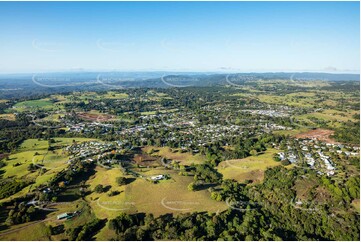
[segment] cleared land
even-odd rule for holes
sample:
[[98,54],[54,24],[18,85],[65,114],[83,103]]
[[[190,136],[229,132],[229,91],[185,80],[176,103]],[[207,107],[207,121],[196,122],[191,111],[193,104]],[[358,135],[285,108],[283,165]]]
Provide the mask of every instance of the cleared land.
[[82,119],[89,121],[95,121],[99,122],[113,120],[116,118],[114,117],[116,116],[107,114],[99,113],[90,113],[81,112],[77,113],[77,116]]
[[54,104],[54,102],[49,99],[51,98],[47,98],[45,99],[33,100],[16,103],[13,108],[18,111],[24,111],[32,109],[40,109],[38,108],[45,109],[52,109]]
[[183,165],[191,165],[192,163],[196,164],[200,164],[204,162],[206,159],[203,155],[197,154],[193,154],[189,152],[181,152],[180,149],[172,149],[168,147],[147,146],[142,148],[143,151],[147,153],[151,153],[151,155],[155,156],[159,156],[176,161],[177,161],[181,162],[178,164]]
[[217,165],[217,170],[223,174],[223,179],[234,179],[240,182],[243,182],[247,180],[251,180],[254,182],[261,182],[264,177],[264,172],[267,168],[276,166],[281,164],[278,162],[274,161],[273,157],[275,153],[280,152],[275,149],[267,149],[264,153],[257,156],[252,156],[242,159],[238,159],[223,161]]
[[300,138],[305,139],[305,138],[314,139],[312,138],[317,139],[326,142],[335,144],[338,143],[329,137],[334,134],[334,131],[325,129],[314,129],[316,130],[311,130],[307,132],[295,135],[296,138]]
[[295,118],[298,120],[302,120],[311,123],[315,124],[315,119],[316,121],[318,120],[326,122],[330,122],[329,125],[333,127],[337,127],[341,125],[344,122],[351,121],[355,122],[356,121],[354,117],[354,115],[359,115],[359,112],[353,111],[342,112],[337,110],[329,109],[325,110],[323,110],[319,112],[315,112],[297,116]]
[[122,175],[119,169],[107,170],[103,168],[97,168],[97,172],[93,178],[88,180],[88,183],[92,189],[98,184],[103,184],[103,186],[111,186],[110,190],[115,190],[120,191],[120,194],[110,197],[105,193],[98,194],[94,192],[86,198],[91,201],[90,204],[97,217],[102,218],[114,218],[121,212],[131,213],[138,212],[152,213],[157,216],[162,214],[173,213],[179,213],[199,211],[206,211],[215,212],[227,209],[227,205],[223,202],[218,202],[211,199],[210,194],[207,190],[195,191],[189,191],[186,186],[194,180],[191,176],[180,176],[176,171],[161,169],[143,169],[143,172],[139,172],[143,177],[147,177],[155,175],[166,174],[170,175],[172,179],[166,180],[161,180],[158,184],[154,184],[142,178],[138,178],[134,180],[129,184],[125,186],[120,186],[115,183],[115,178]]
[[[93,140],[95,139],[79,138],[54,138],[55,142],[51,145],[56,148],[52,151],[48,151],[49,144],[47,140],[29,139],[24,141],[20,146],[17,152],[10,154],[8,158],[5,162],[6,166],[2,167],[0,170],[4,172],[3,177],[5,178],[10,177],[18,179],[24,179],[30,181],[34,181],[35,183],[24,188],[20,191],[7,198],[0,200],[0,202],[6,201],[16,197],[22,196],[33,190],[38,186],[45,183],[55,176],[59,171],[67,166],[68,155],[63,150],[61,147],[71,145],[74,141],[79,143],[86,141]],[[42,166],[46,169],[40,174],[40,170],[32,172],[28,170],[30,164]]]

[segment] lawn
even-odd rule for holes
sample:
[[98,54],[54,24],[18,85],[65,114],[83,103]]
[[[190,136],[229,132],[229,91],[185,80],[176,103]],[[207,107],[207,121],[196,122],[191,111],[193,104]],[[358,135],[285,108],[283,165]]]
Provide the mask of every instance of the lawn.
[[240,182],[244,182],[246,180],[252,180],[255,182],[261,182],[264,177],[264,172],[267,168],[276,166],[281,164],[278,162],[274,161],[273,156],[274,154],[280,152],[275,149],[269,149],[264,153],[256,156],[252,156],[242,159],[238,159],[223,161],[217,165],[217,170],[223,174],[223,179],[234,179]]

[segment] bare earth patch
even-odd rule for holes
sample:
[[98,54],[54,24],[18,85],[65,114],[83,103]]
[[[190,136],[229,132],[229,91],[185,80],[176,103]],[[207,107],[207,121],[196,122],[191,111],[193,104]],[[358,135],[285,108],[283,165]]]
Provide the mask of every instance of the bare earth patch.
[[159,166],[159,163],[157,162],[157,158],[150,156],[146,154],[136,154],[133,159],[133,160],[137,165],[146,166]]
[[77,113],[77,116],[82,119],[89,121],[96,121],[100,122],[104,121],[108,121],[115,118],[115,116],[107,114],[101,114],[83,113]]
[[334,134],[334,132],[333,130],[321,129],[314,129],[316,130],[311,130],[304,133],[302,133],[295,135],[296,138],[300,138],[304,139],[308,138],[309,139],[315,139],[329,143],[335,144],[339,143],[333,139],[329,137]]

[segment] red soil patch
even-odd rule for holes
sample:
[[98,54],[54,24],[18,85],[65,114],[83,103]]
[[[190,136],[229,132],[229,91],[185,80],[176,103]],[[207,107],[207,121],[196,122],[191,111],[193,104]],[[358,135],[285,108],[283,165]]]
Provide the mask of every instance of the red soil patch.
[[307,139],[305,138],[311,139],[315,139],[329,143],[336,144],[338,143],[333,139],[329,137],[334,134],[334,131],[325,129],[314,129],[316,130],[311,130],[307,132],[295,135],[296,138]]
[[157,163],[157,158],[150,156],[146,154],[136,154],[133,159],[133,160],[137,165],[146,166],[159,166],[158,161]]
[[104,121],[108,121],[115,118],[115,116],[107,114],[100,114],[82,113],[77,113],[77,116],[82,119],[90,121],[96,121],[100,122]]

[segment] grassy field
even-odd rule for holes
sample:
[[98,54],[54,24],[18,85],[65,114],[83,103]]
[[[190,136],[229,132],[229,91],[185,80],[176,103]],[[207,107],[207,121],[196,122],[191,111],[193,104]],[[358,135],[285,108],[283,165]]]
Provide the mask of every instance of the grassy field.
[[[50,240],[51,236],[49,228],[47,227],[45,222],[33,222],[29,223],[12,226],[12,230],[14,230],[14,232],[10,233],[4,235],[0,234],[0,240],[5,241],[23,241]],[[7,233],[8,231],[4,230],[6,231],[2,231],[3,233]]]
[[180,161],[181,166],[182,165],[191,165],[192,163],[196,164],[200,164],[204,162],[206,158],[203,155],[197,154],[194,155],[189,152],[180,153],[180,149],[172,149],[168,147],[163,147],[147,146],[141,149],[143,150],[143,151],[148,153],[152,150],[157,151],[152,154],[153,155],[159,156],[176,161]]
[[155,115],[157,112],[158,111],[158,112],[163,114],[168,113],[170,113],[178,111],[178,109],[167,109],[163,110],[157,110],[144,112],[141,112],[141,115]]
[[264,94],[260,95],[257,95],[258,99],[262,102],[273,104],[286,105],[297,107],[311,107],[315,105],[315,101],[314,94],[312,93],[300,93],[294,94],[288,94],[284,96]]
[[17,111],[27,111],[33,109],[45,109],[49,110],[53,108],[54,108],[54,103],[48,98],[44,98],[46,99],[33,100],[16,103],[13,108]]
[[[100,167],[96,167],[96,174],[89,179],[86,183],[91,191],[93,191],[96,185],[100,184],[104,186],[104,187],[108,187],[108,191],[103,193],[96,193],[94,192],[87,196],[86,199],[89,203],[98,218],[115,218],[118,214],[124,210],[124,212],[129,209],[124,209],[124,207],[128,208],[127,199],[124,192],[125,190],[125,186],[119,186],[116,182],[117,177],[124,176],[120,169],[115,168],[113,169],[107,169]],[[113,196],[108,196],[109,191],[118,191],[120,194]]]
[[[68,155],[62,154],[62,150],[54,150],[54,152],[48,153],[47,151],[27,151],[17,153],[9,156],[9,160],[6,161],[7,165],[1,169],[5,172],[3,177],[8,177],[25,178],[36,181],[35,186],[39,185],[47,181],[53,177],[57,172],[66,167],[66,163],[68,159]],[[28,166],[32,163],[35,165],[42,165],[47,171],[43,174],[39,176],[39,172],[31,172],[27,170]],[[40,155],[35,155],[36,152]]]
[[110,91],[104,94],[99,94],[95,92],[75,92],[71,95],[73,95],[73,98],[75,98],[79,99],[83,101],[92,100],[113,99],[124,99],[128,98],[128,94],[124,93],[120,93],[112,91]]
[[315,107],[326,107],[330,108],[335,107],[340,104],[341,100],[345,100],[349,103],[358,103],[359,101],[357,98],[338,93],[323,91],[314,91],[310,92],[302,92],[292,93],[284,95],[275,95],[264,93],[255,96],[262,102],[273,104],[286,105],[296,107],[308,108]]
[[299,127],[300,128],[289,130],[279,130],[273,131],[274,134],[283,135],[288,135],[292,136],[302,133],[306,132],[310,130],[309,128],[305,128]]
[[147,116],[148,115],[155,115],[156,113],[156,111],[147,111],[145,112],[141,112],[141,115]]
[[[47,214],[44,220],[33,221],[28,223],[18,225],[14,225],[9,229],[2,231],[5,235],[0,235],[0,240],[42,240],[55,240],[59,241],[67,239],[66,235],[62,233],[58,235],[50,235],[49,224],[53,227],[60,225],[64,225],[65,229],[85,224],[95,218],[95,216],[92,212],[87,204],[84,201],[78,200],[71,202],[55,203],[50,207],[57,210]],[[80,215],[73,218],[69,220],[61,221],[57,220],[57,215],[67,212],[74,212],[75,210],[82,211]]]
[[138,178],[129,184],[121,187],[115,183],[115,178],[122,175],[118,169],[107,170],[103,168],[97,168],[97,172],[94,177],[88,180],[88,183],[92,189],[98,184],[102,184],[105,186],[111,186],[110,190],[119,190],[120,194],[110,197],[105,193],[100,194],[94,193],[86,197],[98,218],[115,218],[120,212],[132,213],[139,212],[152,213],[157,216],[162,214],[171,213],[180,213],[198,211],[208,211],[215,212],[219,210],[221,211],[227,208],[225,202],[216,202],[210,198],[210,193],[206,190],[192,192],[187,189],[188,184],[194,180],[191,176],[179,176],[177,172],[172,170],[158,169],[144,169],[141,175],[146,177],[154,175],[165,174],[169,174],[172,179],[161,181],[157,184],[153,184],[145,179]]
[[281,164],[273,160],[273,155],[279,151],[275,149],[267,149],[266,152],[257,156],[251,156],[243,159],[239,159],[223,161],[216,167],[218,171],[223,174],[223,179],[234,179],[240,182],[244,182],[246,180],[252,180],[255,182],[261,182],[264,177],[264,172],[267,168],[276,166]]
[[0,119],[2,119],[14,121],[15,119],[15,115],[13,114],[0,114]]
[[302,120],[307,121],[312,123],[312,119],[316,118],[317,119],[325,121],[330,121],[333,123],[329,124],[333,127],[338,127],[343,122],[351,121],[355,122],[356,121],[353,115],[359,115],[359,112],[355,111],[348,111],[342,112],[337,110],[327,109],[328,110],[323,110],[320,112],[315,112],[297,116],[295,118],[298,120]]
[[125,99],[129,97],[129,95],[125,93],[121,93],[109,91],[110,92],[106,92],[108,93],[103,96],[103,97],[107,99]]
[[[21,144],[19,149],[20,151],[37,150],[43,150],[48,148],[48,142],[47,140],[29,139],[27,140],[26,140]],[[92,140],[96,140],[95,139],[85,138],[54,138],[55,142],[55,143],[51,145],[56,146],[67,146],[72,144],[73,142],[74,141],[79,143]]]
[[[44,140],[32,139],[25,140],[20,146],[17,152],[10,154],[9,159],[4,162],[6,162],[6,166],[2,168],[4,178],[9,177],[34,181],[35,183],[26,187],[17,193],[7,198],[0,200],[0,202],[6,201],[16,197],[22,196],[34,189],[38,186],[45,183],[55,176],[59,171],[67,166],[68,155],[63,152],[61,147],[71,145],[73,141],[80,142],[88,141],[94,139],[80,138],[55,138],[55,143],[51,145],[60,147],[53,151],[48,151],[48,141]],[[41,165],[46,168],[46,172],[40,175],[38,170],[34,172],[28,171],[28,167],[31,163]]]
[[111,240],[115,238],[116,238],[116,234],[115,230],[113,230],[109,229],[108,225],[108,221],[107,224],[95,235],[95,239],[98,241],[104,241]]
[[47,121],[60,122],[60,118],[65,116],[65,113],[53,113],[55,114],[51,114],[42,119],[40,119],[42,120],[37,122],[41,123],[39,122],[43,121]]
[[147,92],[147,98],[150,100],[159,101],[164,99],[168,99],[169,100],[174,99],[168,95],[169,94],[158,92],[156,92],[152,90],[151,90]]

